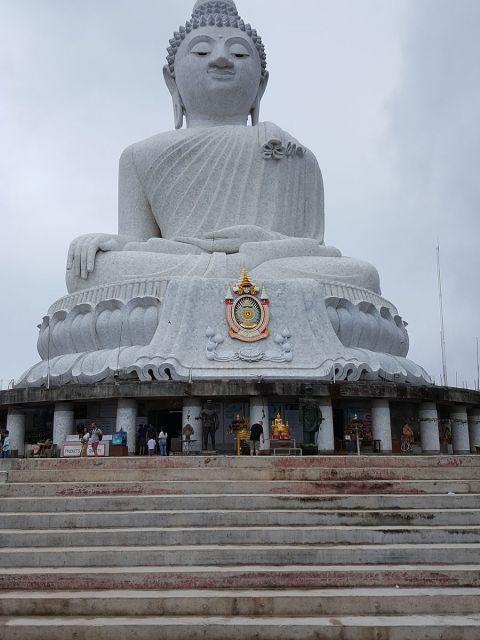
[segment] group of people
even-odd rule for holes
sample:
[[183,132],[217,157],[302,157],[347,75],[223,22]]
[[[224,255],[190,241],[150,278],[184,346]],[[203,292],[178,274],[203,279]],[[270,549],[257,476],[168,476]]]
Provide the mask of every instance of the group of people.
[[11,441],[10,436],[8,430],[2,430],[0,433],[0,458],[11,458]]
[[98,426],[96,422],[92,422],[88,428],[83,425],[79,427],[78,432],[81,444],[81,448],[80,457],[87,457],[89,444],[92,448],[94,457],[98,457],[98,446],[103,436],[103,432]]
[[158,454],[161,456],[167,456],[167,444],[168,434],[164,426],[159,430],[158,434],[152,425],[141,424],[138,429],[137,433],[138,455],[147,455],[152,456]]

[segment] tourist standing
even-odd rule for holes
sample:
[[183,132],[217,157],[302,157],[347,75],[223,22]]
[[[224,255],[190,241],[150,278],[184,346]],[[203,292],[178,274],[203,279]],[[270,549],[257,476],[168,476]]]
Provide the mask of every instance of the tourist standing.
[[263,424],[263,419],[258,422],[251,425],[250,432],[250,455],[259,455],[260,445],[260,438],[263,444],[264,443]]
[[97,453],[99,443],[103,436],[103,432],[98,427],[96,423],[92,421],[89,441],[93,449],[94,457],[98,457],[98,451]]
[[3,443],[2,447],[1,456],[3,458],[10,458],[11,456],[11,441],[8,430],[7,429],[4,433]]
[[80,437],[81,445],[80,457],[87,457],[90,434],[88,430],[84,428],[82,428],[82,433]]
[[148,454],[149,456],[153,456],[155,453],[156,444],[156,440],[152,437],[150,437],[147,442]]
[[158,439],[160,450],[160,455],[162,456],[166,456],[167,454],[167,439],[168,435],[165,429],[165,432],[162,426],[160,433],[159,432]]
[[146,425],[142,423],[141,423],[138,428],[137,433],[137,455],[144,455],[145,436],[146,432]]

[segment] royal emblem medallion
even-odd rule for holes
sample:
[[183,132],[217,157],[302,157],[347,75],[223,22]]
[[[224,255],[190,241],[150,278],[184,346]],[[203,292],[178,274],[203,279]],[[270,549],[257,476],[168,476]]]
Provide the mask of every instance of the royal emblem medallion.
[[231,338],[237,339],[246,342],[254,342],[268,337],[269,333],[268,327],[269,319],[269,299],[263,286],[259,297],[255,295],[260,291],[251,280],[245,266],[235,287],[228,286],[225,300],[226,310],[226,317],[229,328],[228,332]]

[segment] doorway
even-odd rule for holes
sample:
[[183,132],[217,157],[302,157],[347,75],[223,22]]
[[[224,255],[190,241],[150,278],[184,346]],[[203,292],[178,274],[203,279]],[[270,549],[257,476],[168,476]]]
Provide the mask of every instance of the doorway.
[[148,423],[153,426],[157,435],[162,428],[167,431],[167,455],[170,451],[171,447],[171,438],[181,438],[182,424],[182,410],[152,410],[148,412]]

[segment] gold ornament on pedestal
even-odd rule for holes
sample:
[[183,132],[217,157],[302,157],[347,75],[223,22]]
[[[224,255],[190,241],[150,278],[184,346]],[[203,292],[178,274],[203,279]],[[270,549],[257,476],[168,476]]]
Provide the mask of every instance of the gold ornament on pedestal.
[[281,417],[279,412],[276,416],[272,422],[271,429],[271,438],[274,439],[286,440],[290,439],[289,429],[287,420],[284,424]]
[[250,436],[250,433],[247,419],[237,414],[233,420],[229,427],[229,432],[235,434],[236,440],[236,455],[239,456],[241,448],[241,440],[248,440]]

